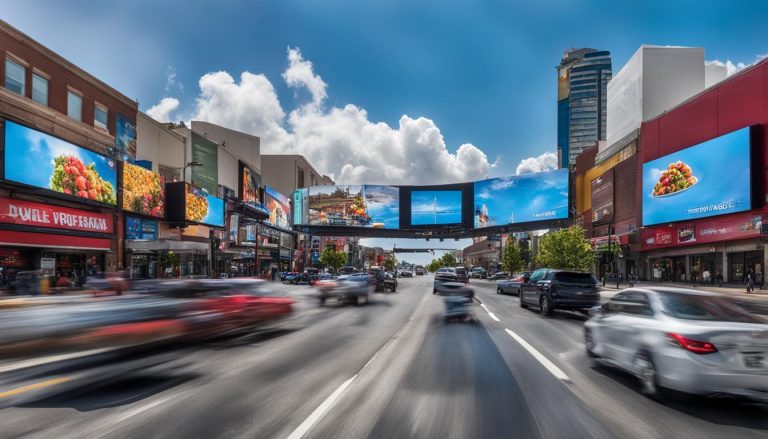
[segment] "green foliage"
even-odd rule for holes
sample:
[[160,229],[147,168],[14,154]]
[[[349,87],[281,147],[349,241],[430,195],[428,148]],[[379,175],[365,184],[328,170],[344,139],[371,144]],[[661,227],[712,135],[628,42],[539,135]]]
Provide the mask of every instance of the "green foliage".
[[431,263],[427,265],[426,269],[430,272],[435,272],[439,269],[443,267],[443,263],[442,259],[433,259]]
[[516,239],[510,237],[507,241],[503,250],[502,263],[502,268],[511,275],[514,273],[519,272],[523,268],[524,262],[521,255],[521,251]]
[[324,249],[320,256],[320,263],[335,270],[337,270],[345,265],[347,261],[347,255],[345,252],[337,251],[334,249],[329,247]]
[[540,242],[536,262],[537,266],[558,269],[563,269],[583,271],[588,271],[593,259],[593,254],[590,246],[588,242],[585,238],[583,229],[578,226],[570,226],[572,227],[551,232],[543,236]]
[[447,253],[442,256],[441,260],[444,267],[453,267],[457,265],[457,260],[453,253]]
[[383,265],[386,271],[394,271],[396,267],[396,262],[394,258],[390,257],[390,258],[385,259]]

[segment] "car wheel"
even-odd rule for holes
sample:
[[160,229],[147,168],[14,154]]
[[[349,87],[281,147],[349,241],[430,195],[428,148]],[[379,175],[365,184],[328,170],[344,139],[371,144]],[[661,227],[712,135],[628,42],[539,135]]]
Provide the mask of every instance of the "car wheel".
[[594,351],[595,346],[593,336],[591,330],[585,329],[584,333],[585,339],[585,345],[586,353],[589,358],[598,358],[599,356]]
[[640,390],[642,394],[651,398],[658,398],[661,394],[661,389],[658,384],[658,371],[650,355],[645,352],[641,352],[635,357],[634,364],[635,373],[640,383]]
[[497,294],[503,294],[503,292],[502,288],[497,288]]
[[541,314],[545,316],[550,316],[553,314],[552,303],[551,305],[551,300],[546,294],[540,297],[540,306]]

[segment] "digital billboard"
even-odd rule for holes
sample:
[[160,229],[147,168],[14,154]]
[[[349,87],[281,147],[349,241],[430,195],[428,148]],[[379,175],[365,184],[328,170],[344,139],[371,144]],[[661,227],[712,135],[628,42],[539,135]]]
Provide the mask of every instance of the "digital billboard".
[[559,169],[557,170],[519,175],[485,180],[474,183],[474,228],[483,228],[510,224],[568,218],[568,169]]
[[224,227],[224,210],[225,204],[223,199],[211,195],[201,189],[191,185],[186,185],[185,210],[185,219],[188,221],[218,227]]
[[308,220],[307,204],[308,204],[308,188],[300,188],[293,192],[293,202],[292,206],[293,216],[293,224],[307,224]]
[[[399,189],[391,186],[371,185],[345,185],[341,186],[321,186],[308,188],[308,192],[304,209],[308,209],[308,219],[310,225],[346,226],[356,226],[372,228],[395,229],[399,227]],[[300,197],[304,194],[299,192],[294,197]]]
[[164,177],[157,173],[139,166],[126,162],[123,164],[123,209],[129,211],[146,215],[160,218],[164,217],[165,211],[165,184]]
[[423,190],[413,189],[411,192],[411,225],[442,225],[463,223],[462,195],[462,190]]
[[290,223],[291,213],[290,198],[280,193],[274,189],[266,185],[264,189],[265,204],[269,212],[269,217],[266,222],[276,227],[290,230]]
[[204,189],[211,193],[217,193],[218,189],[218,144],[193,131],[191,137],[191,154],[192,162],[199,163],[199,166],[190,167],[191,171],[191,183],[196,186]]
[[259,198],[259,188],[261,185],[261,176],[242,162],[239,162],[240,172],[240,198],[245,203],[258,204],[262,201]]
[[643,164],[642,189],[642,218],[643,226],[681,221],[749,210],[751,206],[750,165],[750,135],[747,127]]
[[5,126],[4,179],[81,198],[115,205],[117,181],[116,162],[112,159],[47,134],[7,120]]
[[599,223],[613,220],[614,208],[614,174],[612,168],[599,177],[591,181],[591,196],[592,218],[592,223]]
[[116,129],[115,142],[118,150],[122,153],[127,154],[132,157],[135,156],[136,150],[136,124],[123,115],[118,113],[116,116]]

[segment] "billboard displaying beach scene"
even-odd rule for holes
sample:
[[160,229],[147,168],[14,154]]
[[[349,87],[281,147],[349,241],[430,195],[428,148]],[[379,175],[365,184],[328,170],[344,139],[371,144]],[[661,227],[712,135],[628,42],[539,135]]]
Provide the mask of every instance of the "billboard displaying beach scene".
[[749,210],[751,206],[750,143],[749,127],[747,127],[651,161],[643,164],[642,189],[642,220],[644,226],[689,220]]
[[491,179],[480,181],[474,183],[474,228],[483,228],[510,224],[568,218],[568,169],[558,169],[558,170]]
[[423,190],[413,189],[411,192],[411,225],[438,225],[457,224],[463,222],[462,195],[462,190]]
[[4,179],[49,190],[79,198],[114,205],[116,201],[117,173],[115,160],[37,130],[6,120],[5,125]]
[[399,227],[399,189],[391,186],[371,185],[343,185],[341,186],[321,186],[309,188],[307,200],[310,225],[353,226],[395,229]]
[[291,217],[291,202],[290,198],[277,191],[269,186],[265,186],[264,191],[265,204],[269,212],[269,217],[266,222],[276,227],[289,230],[291,229],[290,219]]

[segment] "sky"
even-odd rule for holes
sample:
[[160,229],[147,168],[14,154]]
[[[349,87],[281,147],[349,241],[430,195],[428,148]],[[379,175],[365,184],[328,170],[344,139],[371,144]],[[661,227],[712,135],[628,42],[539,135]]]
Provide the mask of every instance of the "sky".
[[617,1],[411,0],[379,0],[183,1],[3,0],[3,19],[140,103],[140,109],[161,120],[205,120],[261,136],[263,153],[302,153],[321,171],[340,183],[409,184],[453,183],[553,168],[556,161],[556,67],[566,47],[590,47],[611,51],[615,74],[641,44],[677,45],[705,47],[707,60],[729,61],[732,71],[768,53],[767,2],[680,0]]
[[462,222],[462,192],[457,190],[439,191],[414,191],[411,192],[411,224],[416,225],[455,224]]

